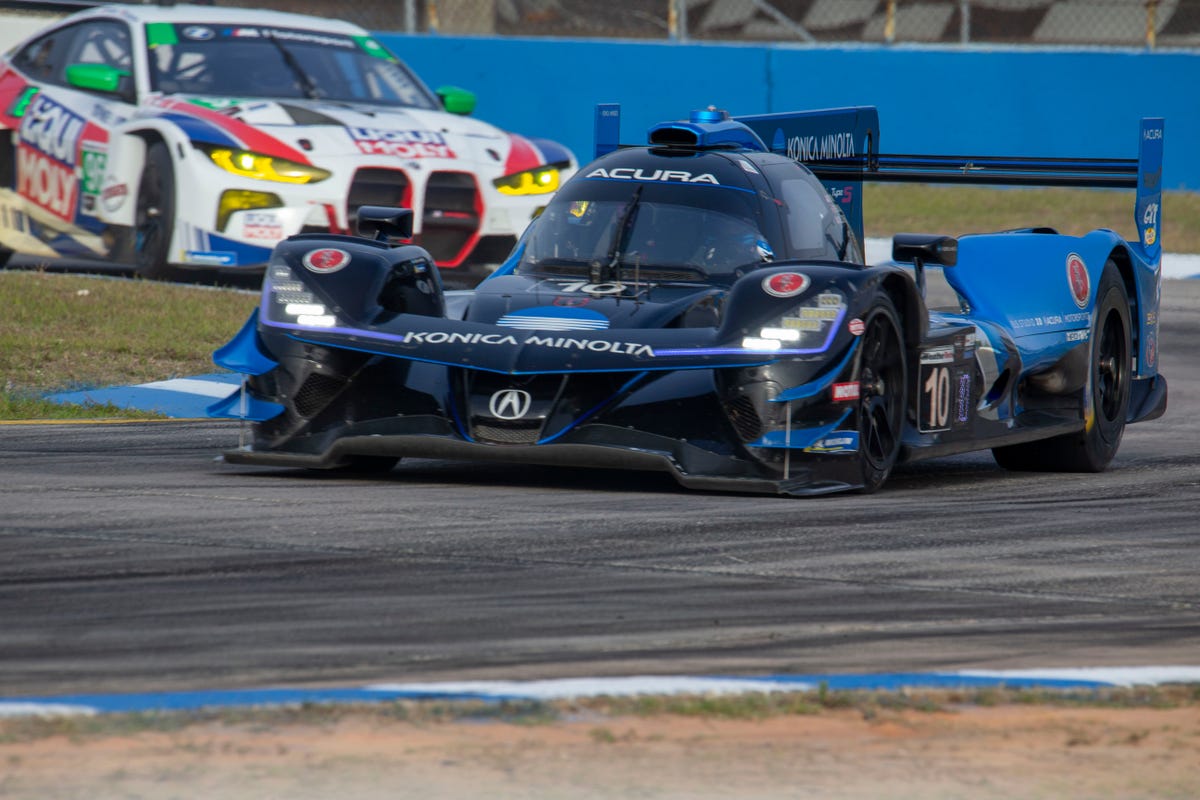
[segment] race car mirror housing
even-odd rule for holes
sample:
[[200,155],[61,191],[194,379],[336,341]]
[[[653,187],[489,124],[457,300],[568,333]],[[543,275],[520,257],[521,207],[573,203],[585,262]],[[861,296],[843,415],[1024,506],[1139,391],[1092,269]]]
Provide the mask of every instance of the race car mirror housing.
[[67,82],[73,87],[93,91],[115,94],[128,101],[132,101],[133,94],[129,71],[102,64],[90,64],[79,63],[67,65],[65,72]]
[[445,86],[437,88],[436,93],[441,100],[445,110],[450,113],[463,116],[470,115],[475,109],[477,100],[474,93],[459,87],[451,86]]
[[943,266],[954,266],[957,261],[958,242],[956,238],[942,235],[902,233],[893,237],[893,260],[899,262],[917,262],[937,264]]
[[937,264],[946,267],[953,267],[957,262],[958,243],[956,238],[946,236],[926,234],[901,234],[893,236],[893,262],[913,262],[915,271],[915,282],[922,298],[926,297],[926,286],[924,268],[925,263]]
[[385,241],[389,238],[411,239],[413,234],[413,210],[381,206],[361,206],[357,211],[357,227],[360,235],[369,236],[377,241]]

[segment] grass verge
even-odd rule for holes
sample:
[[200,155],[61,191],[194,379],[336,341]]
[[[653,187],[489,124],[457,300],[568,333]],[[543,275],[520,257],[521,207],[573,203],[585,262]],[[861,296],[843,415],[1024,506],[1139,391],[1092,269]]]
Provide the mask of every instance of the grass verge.
[[259,299],[254,294],[138,280],[29,271],[0,271],[0,307],[7,309],[0,322],[0,419],[152,418],[158,415],[123,410],[110,405],[69,406],[43,400],[45,394],[190,376],[216,371],[210,353],[236,333]]

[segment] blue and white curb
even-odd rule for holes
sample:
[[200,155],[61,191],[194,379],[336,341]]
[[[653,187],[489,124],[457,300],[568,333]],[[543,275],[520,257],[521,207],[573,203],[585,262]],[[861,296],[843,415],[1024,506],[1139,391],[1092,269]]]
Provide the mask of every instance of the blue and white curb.
[[233,373],[214,374],[157,381],[138,385],[106,388],[53,394],[44,398],[57,403],[83,405],[100,405],[109,404],[119,407],[159,413],[172,418],[206,418],[206,408],[215,401],[228,397],[241,381],[241,376]]
[[128,694],[88,694],[0,699],[0,717],[81,715],[249,707],[294,706],[305,704],[364,704],[402,700],[479,701],[491,702],[564,700],[605,696],[612,697],[688,695],[727,695],[770,692],[859,691],[936,690],[1003,688],[1063,690],[1089,690],[1150,685],[1200,683],[1200,666],[1177,666],[1171,667],[1081,668],[917,673],[774,675],[755,677],[634,676],[630,677],[561,679],[528,681],[485,681],[376,684],[350,688],[268,688]]

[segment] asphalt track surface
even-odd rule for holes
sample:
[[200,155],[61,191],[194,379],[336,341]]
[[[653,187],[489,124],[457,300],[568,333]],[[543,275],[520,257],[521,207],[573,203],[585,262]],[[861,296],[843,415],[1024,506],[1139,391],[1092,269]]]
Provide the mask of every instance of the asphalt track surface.
[[1161,364],[1172,390],[1166,417],[1130,427],[1114,466],[1100,476],[1008,473],[985,452],[901,468],[878,495],[797,499],[694,493],[678,488],[668,476],[412,461],[379,479],[224,465],[214,456],[239,442],[238,422],[0,425],[0,685],[5,696],[492,678],[500,679],[652,674],[757,674],[1196,664],[1200,646],[1200,363],[1200,281],[1169,281],[1163,289]]

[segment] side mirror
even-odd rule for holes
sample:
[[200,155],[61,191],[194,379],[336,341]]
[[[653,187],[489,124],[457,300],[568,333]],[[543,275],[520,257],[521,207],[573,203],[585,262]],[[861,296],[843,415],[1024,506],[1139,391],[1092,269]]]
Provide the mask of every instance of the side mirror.
[[74,87],[90,91],[97,91],[110,94],[116,94],[130,102],[133,100],[130,82],[131,73],[127,70],[120,69],[104,64],[80,64],[69,64],[65,71],[67,82]]
[[360,235],[369,237],[379,241],[385,241],[389,238],[411,239],[413,232],[413,210],[409,209],[369,205],[359,207],[356,213],[358,231]]
[[954,237],[926,234],[896,234],[893,239],[892,257],[895,262],[913,262],[915,270],[915,281],[922,299],[926,294],[926,284],[924,270],[925,264],[936,264],[946,267],[953,267],[957,262],[958,241]]
[[474,93],[458,87],[450,86],[445,86],[437,88],[436,93],[441,100],[446,111],[453,114],[466,116],[471,114],[476,106],[476,97]]
[[936,264],[949,267],[956,265],[958,243],[956,238],[942,235],[904,233],[895,235],[893,239],[892,260],[899,262],[919,262],[923,264]]

